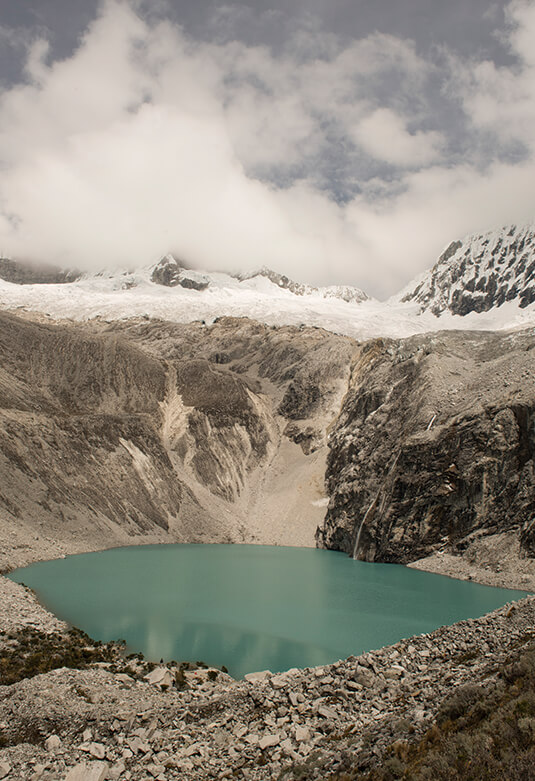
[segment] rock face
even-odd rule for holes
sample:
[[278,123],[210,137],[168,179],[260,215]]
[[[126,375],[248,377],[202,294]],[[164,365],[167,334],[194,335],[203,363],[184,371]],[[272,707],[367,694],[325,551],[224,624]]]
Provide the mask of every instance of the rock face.
[[517,301],[521,308],[535,302],[535,226],[519,227],[513,226],[482,235],[470,236],[460,241],[452,242],[431,270],[400,295],[403,302],[414,301],[421,305],[421,311],[430,310],[438,316],[445,310],[457,315],[465,315],[471,312],[484,312],[510,301]]
[[2,364],[0,371],[0,515],[3,532],[18,535],[19,545],[29,549],[36,537],[51,535],[57,543],[74,538],[79,546],[97,536],[110,540],[116,535],[123,540],[139,535],[166,533],[188,501],[188,492],[176,474],[159,436],[159,402],[165,398],[166,371],[159,362],[114,337],[96,338],[75,329],[58,328],[21,321],[12,316],[0,315],[0,346]]
[[[295,531],[297,544],[313,544],[314,529],[325,510],[311,504],[322,497],[326,448],[325,429],[336,413],[346,387],[353,341],[314,329],[274,329],[244,320],[226,320],[209,327],[144,321],[78,326],[43,325],[0,313],[0,531],[4,541],[0,566],[21,563],[48,538],[66,552],[140,540],[200,542],[248,541],[289,542]],[[293,529],[287,520],[300,517],[305,526]],[[306,392],[314,386],[317,397],[312,405]],[[282,528],[270,529],[270,514],[277,519]],[[287,409],[281,401],[291,395],[295,403]],[[295,494],[295,479],[303,481],[302,493]],[[287,504],[283,513],[272,502]],[[9,559],[9,546],[17,555]]]
[[399,342],[380,340],[364,343],[354,364],[350,388],[331,436],[326,480],[331,500],[325,522],[318,531],[318,544],[340,550],[365,560],[407,563],[439,549],[462,551],[476,535],[516,530],[524,555],[534,555],[535,476],[535,372],[533,365],[535,338],[532,332],[504,335],[453,332],[413,338]]
[[151,276],[151,281],[155,283],[168,287],[175,287],[179,285],[184,288],[198,291],[202,291],[208,287],[210,282],[209,278],[202,274],[186,268],[176,259],[171,255],[166,255],[155,267]]
[[36,558],[136,542],[258,542],[266,544],[313,545],[317,526],[317,544],[375,561],[410,562],[440,551],[473,554],[475,539],[512,533],[524,556],[535,556],[535,378],[533,364],[535,337],[530,330],[506,335],[453,332],[395,340],[374,340],[362,344],[315,328],[266,326],[246,319],[224,318],[210,326],[141,320],[62,325],[41,324],[0,313],[0,568],[21,565]]

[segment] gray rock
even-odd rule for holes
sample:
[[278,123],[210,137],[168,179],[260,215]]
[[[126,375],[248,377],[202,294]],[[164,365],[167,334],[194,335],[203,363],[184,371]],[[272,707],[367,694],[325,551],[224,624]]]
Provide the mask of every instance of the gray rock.
[[45,740],[44,745],[46,751],[51,752],[55,751],[60,748],[61,744],[61,738],[57,735],[51,735]]
[[165,766],[158,764],[148,764],[146,767],[148,773],[152,775],[155,778],[165,773]]
[[126,764],[122,760],[115,763],[108,771],[108,777],[111,781],[115,781],[120,778],[126,769]]
[[174,681],[174,676],[168,668],[164,667],[158,667],[143,677],[151,684],[160,687],[170,687]]
[[269,681],[271,685],[275,689],[281,689],[285,688],[288,684],[288,678],[287,674],[281,674],[279,675],[275,675],[271,677]]
[[71,768],[65,777],[64,781],[105,781],[108,773],[108,765],[104,762],[94,762],[90,763],[78,763],[75,767]]
[[289,692],[288,694],[288,698],[292,706],[296,707],[299,703],[299,697],[297,693],[295,692]]
[[184,756],[190,757],[196,754],[202,754],[203,745],[199,742],[195,742],[186,748],[184,752]]
[[303,726],[297,725],[295,733],[295,738],[297,742],[308,742],[311,738],[311,732],[308,726]]
[[265,750],[266,748],[273,747],[278,745],[280,741],[279,735],[275,734],[268,734],[259,739],[258,745],[261,750]]
[[255,672],[247,673],[244,677],[245,680],[250,683],[255,683],[263,681],[271,677],[272,675],[271,671],[267,670]]
[[126,674],[122,673],[117,673],[115,676],[116,680],[120,681],[121,683],[130,684],[134,682],[133,678],[130,676]]
[[325,719],[334,720],[337,718],[337,712],[328,706],[320,705],[317,709],[317,713]]
[[106,753],[106,749],[104,745],[100,743],[93,742],[88,746],[88,751],[91,755],[97,759],[104,759]]

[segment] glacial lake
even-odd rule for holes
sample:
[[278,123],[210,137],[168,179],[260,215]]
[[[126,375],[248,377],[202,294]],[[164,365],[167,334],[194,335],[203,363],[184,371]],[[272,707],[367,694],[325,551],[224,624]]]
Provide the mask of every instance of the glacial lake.
[[35,564],[11,573],[9,577],[34,589],[42,603],[59,617],[80,628],[97,640],[125,639],[130,651],[140,651],[150,660],[202,661],[215,666],[225,665],[233,676],[239,678],[248,672],[269,669],[273,672],[329,663],[464,619],[477,617],[523,596],[524,592],[487,587],[389,564],[373,564],[356,561],[341,553],[313,549],[244,545],[176,545],[126,547]]

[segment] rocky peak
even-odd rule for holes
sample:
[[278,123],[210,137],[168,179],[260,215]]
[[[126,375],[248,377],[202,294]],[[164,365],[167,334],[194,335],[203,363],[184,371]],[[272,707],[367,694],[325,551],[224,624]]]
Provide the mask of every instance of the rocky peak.
[[309,294],[315,290],[312,286],[302,283],[295,282],[285,275],[275,271],[263,265],[260,269],[250,272],[241,273],[235,276],[240,282],[258,277],[264,277],[278,287],[287,290],[296,295],[305,295]]
[[201,291],[209,287],[210,281],[208,277],[185,267],[182,261],[178,260],[173,255],[169,254],[162,258],[154,268],[151,277],[151,281],[157,284],[169,287],[175,287],[179,285],[184,288]]
[[369,296],[365,292],[358,288],[350,286],[338,285],[334,285],[318,289],[324,298],[334,298],[343,300],[349,303],[360,303],[364,301],[369,300]]
[[303,283],[299,283],[292,280],[288,277],[265,266],[256,271],[238,274],[236,278],[240,281],[243,281],[257,277],[264,277],[281,289],[286,289],[295,295],[301,296],[318,295],[323,298],[334,298],[354,303],[359,303],[370,298],[361,289],[350,286],[338,285],[323,287],[316,287]]
[[523,227],[511,226],[481,235],[473,235],[451,243],[442,254],[432,269],[410,285],[400,296],[402,302],[419,302],[422,311],[430,310],[438,316],[445,311],[464,316],[470,312],[484,312],[510,301],[516,301],[522,309],[535,302],[535,224]]

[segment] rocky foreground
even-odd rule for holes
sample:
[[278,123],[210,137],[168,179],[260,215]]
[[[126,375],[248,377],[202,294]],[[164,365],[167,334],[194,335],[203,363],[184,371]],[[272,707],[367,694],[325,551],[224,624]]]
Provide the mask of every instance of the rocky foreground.
[[[528,597],[479,619],[466,621],[400,642],[395,645],[322,667],[273,674],[266,672],[251,674],[246,681],[235,681],[219,670],[199,668],[185,669],[172,664],[155,667],[137,659],[90,662],[86,669],[59,668],[0,688],[0,777],[14,781],[61,780],[70,781],[205,779],[323,779],[348,771],[366,776],[393,754],[402,753],[429,731],[444,699],[459,686],[495,680],[497,669],[524,648],[529,648],[535,637],[535,597]],[[17,644],[29,630],[47,635],[67,630],[37,604],[30,591],[1,578],[0,653],[17,652]]]

